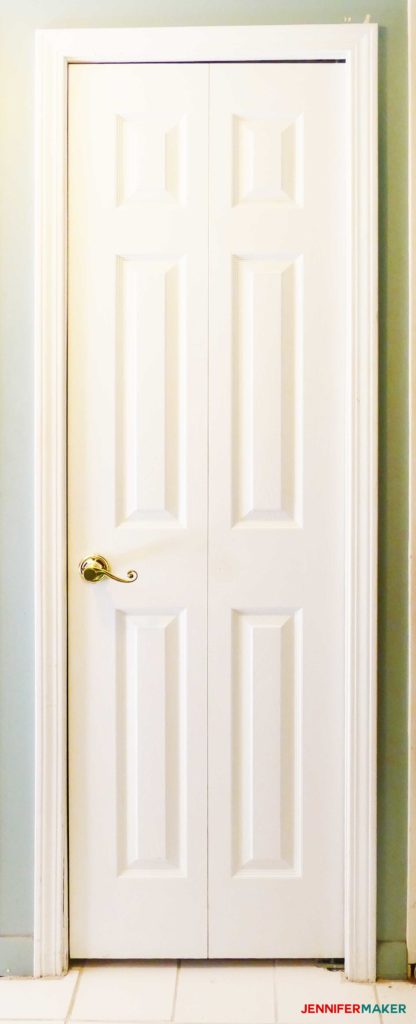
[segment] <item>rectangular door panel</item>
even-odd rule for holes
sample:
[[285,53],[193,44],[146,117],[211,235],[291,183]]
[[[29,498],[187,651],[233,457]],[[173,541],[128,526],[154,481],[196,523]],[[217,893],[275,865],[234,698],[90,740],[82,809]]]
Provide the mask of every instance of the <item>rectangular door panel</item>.
[[[202,66],[77,65],[69,68],[69,452],[68,456],[69,530],[69,721],[70,948],[72,957],[203,957],[207,954],[206,751],[207,567],[208,67]],[[98,552],[109,558],[114,573],[124,576],[131,567],[139,572],[137,583],[85,582],[78,573],[79,560]]]
[[119,777],[118,795],[119,875],[154,878],[156,874],[186,876],[186,836],[184,832],[186,804],[186,737],[184,726],[187,682],[186,667],[186,612],[129,616],[119,612],[117,626],[118,654],[117,677],[120,682],[119,714],[117,728],[117,766]]
[[209,955],[213,957],[307,957],[343,956],[344,728],[344,629],[345,385],[348,321],[346,306],[348,255],[346,227],[348,198],[347,159],[346,69],[344,64],[216,64],[210,71],[210,307],[208,740],[209,746]]
[[185,525],[186,511],[186,297],[188,270],[185,256],[174,259],[162,260],[151,257],[121,258],[118,265],[119,329],[117,348],[118,369],[117,378],[117,476],[119,487],[117,498],[117,518],[119,523],[130,521],[158,525],[165,522],[171,525]]
[[232,691],[232,802],[233,812],[232,833],[235,846],[233,876],[265,874],[277,875],[295,873],[298,868],[300,825],[299,784],[299,714],[300,710],[299,687],[301,667],[301,613],[287,614],[255,614],[233,611]]
[[302,306],[302,259],[291,261],[272,257],[254,259],[233,256],[234,319],[235,329],[233,360],[233,386],[235,397],[233,431],[234,446],[233,461],[236,477],[234,485],[237,504],[234,526],[282,520],[292,523],[298,511],[300,479],[299,452],[300,429],[296,419],[300,412],[296,387],[299,387],[301,310]]

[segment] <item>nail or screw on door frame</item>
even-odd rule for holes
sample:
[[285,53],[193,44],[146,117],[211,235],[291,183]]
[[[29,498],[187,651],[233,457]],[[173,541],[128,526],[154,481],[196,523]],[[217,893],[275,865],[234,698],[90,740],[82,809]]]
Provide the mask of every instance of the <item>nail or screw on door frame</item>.
[[68,967],[66,755],[66,675],[67,653],[66,616],[66,183],[67,165],[67,67],[70,62],[345,60],[347,68],[350,122],[350,295],[348,407],[346,598],[346,709],[345,968],[348,979],[359,981],[374,980],[376,960],[376,639],[377,529],[377,25],[258,26],[193,28],[48,30],[36,33],[36,343],[35,398],[36,522],[35,546],[36,612],[35,914],[35,976],[60,976]]

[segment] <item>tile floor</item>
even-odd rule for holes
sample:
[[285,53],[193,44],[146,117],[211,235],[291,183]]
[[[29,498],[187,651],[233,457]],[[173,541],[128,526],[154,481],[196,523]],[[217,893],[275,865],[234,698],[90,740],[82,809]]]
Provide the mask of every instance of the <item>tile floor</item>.
[[[329,971],[312,963],[262,962],[211,962],[89,963],[72,967],[68,975],[61,979],[0,979],[0,1022],[47,1022],[56,1024],[98,1022],[102,1024],[162,1023],[190,1024],[310,1024],[311,1020],[325,1024],[350,1024],[354,1018],[349,1014],[315,1016],[300,1013],[305,1003],[406,1003],[406,1015],[392,1018],[405,1024],[416,1024],[416,985],[406,982],[381,981],[374,985],[348,983],[341,971]],[[381,1015],[376,1012],[363,1019],[386,1024],[392,1019],[390,1013]]]

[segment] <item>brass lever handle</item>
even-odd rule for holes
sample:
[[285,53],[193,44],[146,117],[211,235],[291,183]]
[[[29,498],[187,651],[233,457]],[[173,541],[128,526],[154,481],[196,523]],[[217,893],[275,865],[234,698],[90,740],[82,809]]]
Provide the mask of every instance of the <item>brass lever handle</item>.
[[122,578],[115,575],[111,572],[111,568],[107,559],[101,555],[94,555],[86,558],[79,565],[79,571],[84,580],[94,583],[99,581],[106,577],[121,583],[127,583],[134,582],[138,577],[137,571],[131,569],[127,573],[127,578]]

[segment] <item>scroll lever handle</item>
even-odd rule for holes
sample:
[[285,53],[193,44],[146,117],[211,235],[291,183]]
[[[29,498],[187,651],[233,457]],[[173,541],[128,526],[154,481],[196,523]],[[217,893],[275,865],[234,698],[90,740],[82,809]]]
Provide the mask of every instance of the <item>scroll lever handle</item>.
[[138,574],[136,570],[131,570],[127,571],[127,578],[123,578],[115,575],[111,572],[111,567],[107,559],[101,555],[91,555],[79,563],[79,570],[81,575],[85,581],[94,583],[99,581],[106,577],[121,583],[130,583],[138,579]]

